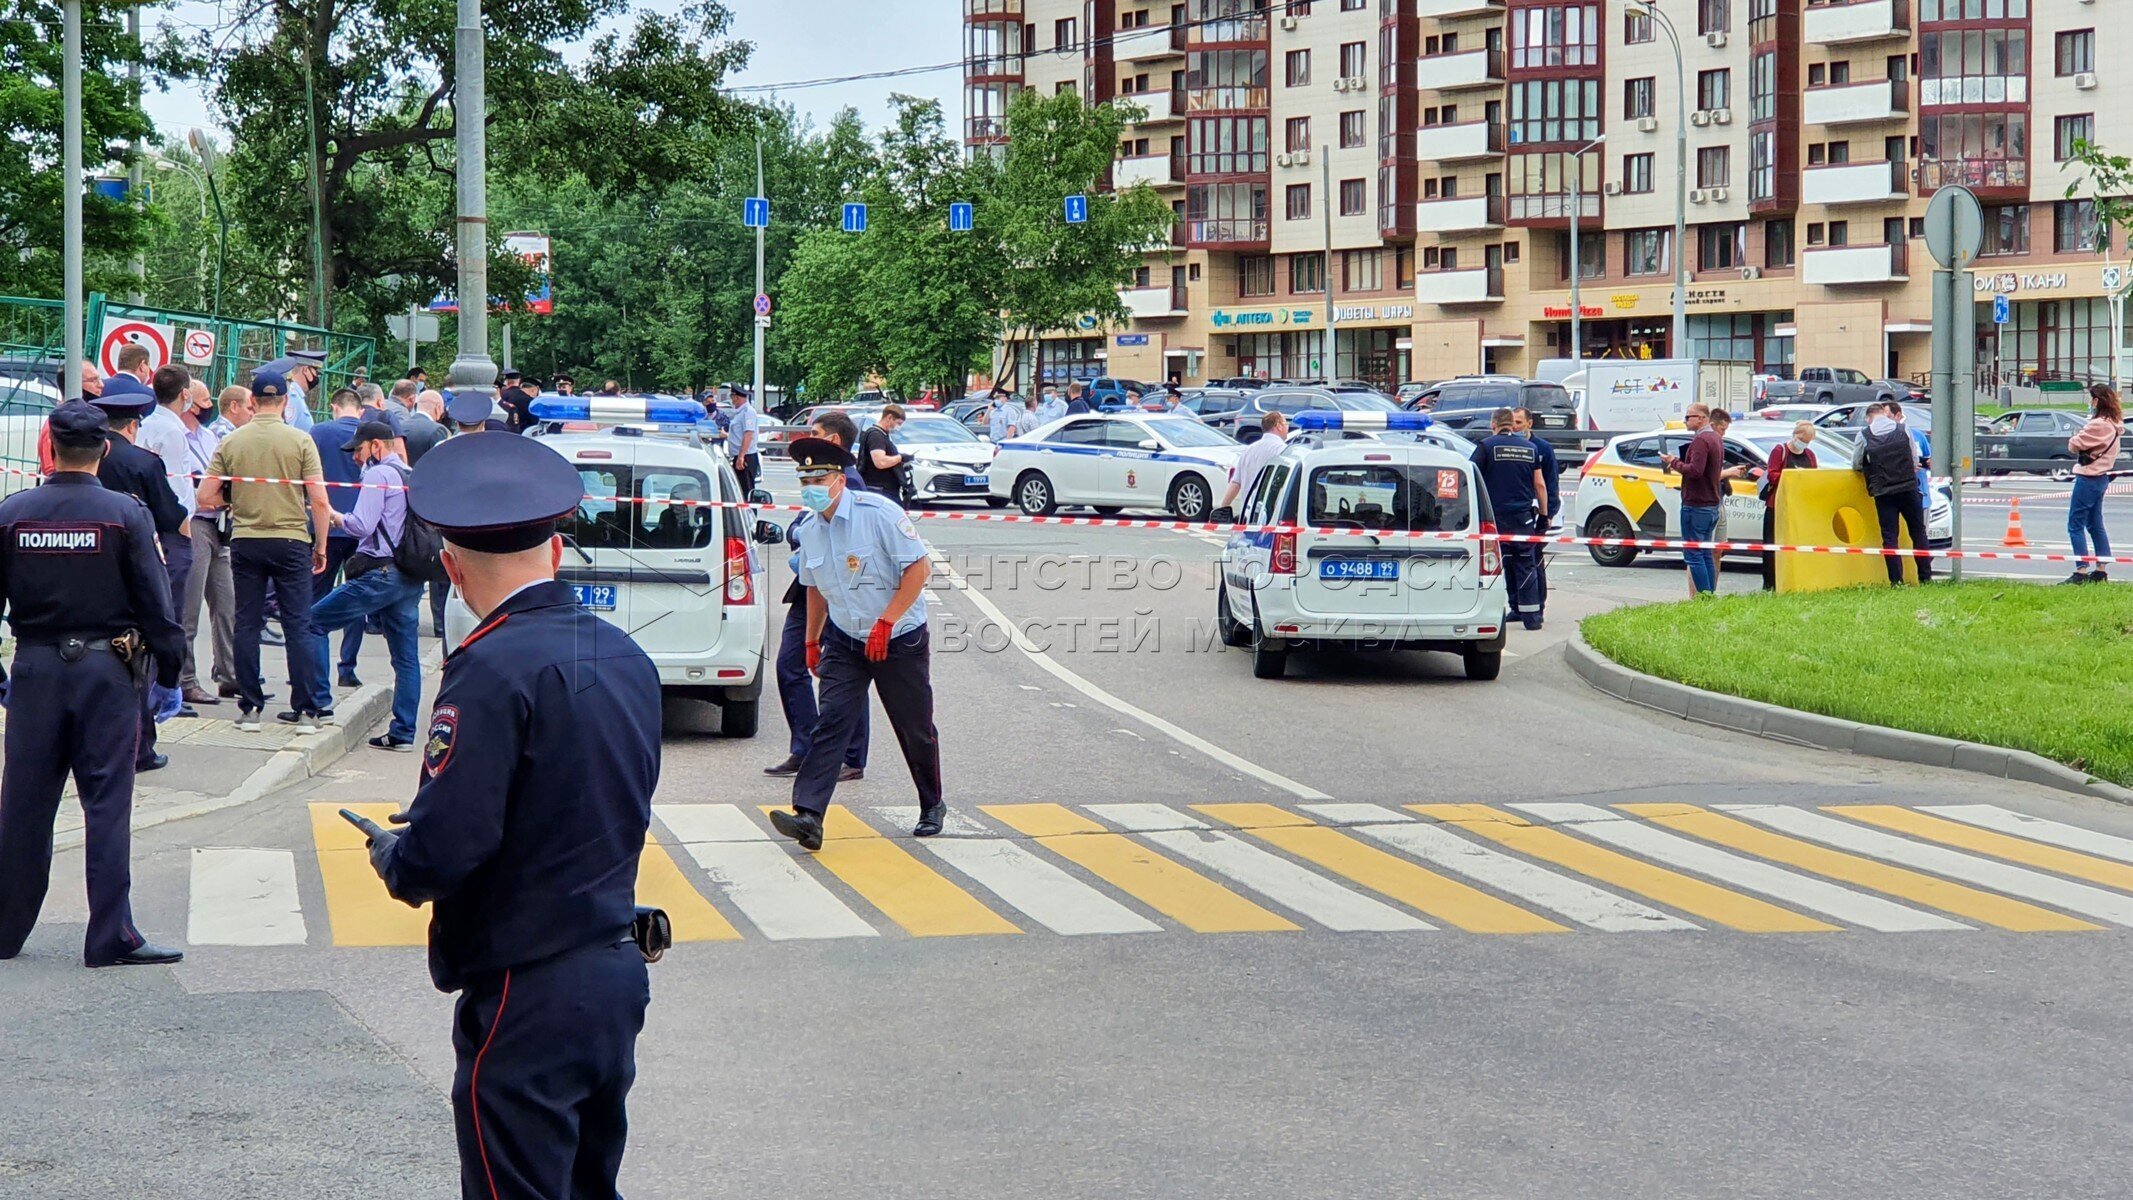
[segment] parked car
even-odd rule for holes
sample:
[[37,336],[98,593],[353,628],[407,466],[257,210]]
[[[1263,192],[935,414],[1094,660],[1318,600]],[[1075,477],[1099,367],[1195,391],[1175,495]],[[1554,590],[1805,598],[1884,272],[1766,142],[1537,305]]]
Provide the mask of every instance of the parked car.
[[1209,386],[1204,388],[1186,389],[1183,393],[1183,404],[1185,409],[1204,420],[1209,420],[1234,411],[1248,399],[1251,393],[1241,390]]
[[2044,472],[2056,475],[2070,473],[2077,464],[2077,458],[2067,445],[2067,441],[2087,423],[2086,413],[2058,409],[2016,409],[1989,420],[1976,445],[1976,465],[1986,474],[2001,475],[2013,472]]
[[1165,511],[1187,522],[1205,520],[1212,511],[1240,452],[1238,445],[1189,417],[1134,414],[1085,414],[1065,417],[1001,444],[987,472],[990,495],[1003,503],[1013,502],[1029,515],[1048,515],[1061,506],[1087,505],[1106,516],[1128,508]]
[[1380,411],[1361,395],[1344,395],[1321,388],[1294,386],[1278,386],[1251,393],[1236,409],[1202,418],[1208,426],[1230,435],[1240,443],[1248,444],[1261,437],[1261,425],[1266,412],[1277,411],[1289,417],[1304,411]]
[[1412,408],[1414,400],[1439,381],[1409,381],[1399,385],[1394,396],[1395,401],[1403,408]]
[[1419,393],[1409,407],[1429,414],[1440,424],[1460,432],[1486,435],[1495,409],[1525,407],[1532,413],[1537,430],[1570,430],[1576,428],[1576,404],[1570,393],[1560,384],[1523,380],[1513,376],[1462,376],[1430,387]]
[[1906,398],[1910,385],[1874,379],[1855,369],[1827,367],[1804,367],[1796,371],[1796,379],[1804,385],[1802,397],[1812,402],[1836,405],[1860,404]]
[[1209,380],[1208,387],[1250,391],[1262,389],[1270,385],[1270,380],[1246,376]]

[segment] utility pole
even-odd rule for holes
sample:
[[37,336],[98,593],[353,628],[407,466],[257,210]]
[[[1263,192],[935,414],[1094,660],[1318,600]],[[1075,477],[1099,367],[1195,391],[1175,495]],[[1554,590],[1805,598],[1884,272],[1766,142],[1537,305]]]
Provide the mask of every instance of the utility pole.
[[[752,399],[762,404],[765,373],[766,318],[757,314],[754,324]],[[765,227],[760,225],[755,229],[755,294],[759,296],[767,295],[765,288]],[[762,144],[759,137],[756,142],[756,195],[767,200],[762,154]]]
[[1666,34],[1673,50],[1677,71],[1677,125],[1676,132],[1677,166],[1675,221],[1672,247],[1674,283],[1669,358],[1689,358],[1686,322],[1686,289],[1688,274],[1686,263],[1686,213],[1688,182],[1691,165],[1688,156],[1688,111],[1685,63],[1682,45],[1676,27],[1668,15],[1658,8],[1657,0],[1635,0]]
[[1605,143],[1605,133],[1571,155],[1569,169],[1571,188],[1571,208],[1569,216],[1570,286],[1570,306],[1571,356],[1574,371],[1581,369],[1582,353],[1581,285],[1582,265],[1580,235],[1582,199],[1582,160],[1586,153]]
[[[141,95],[139,55],[141,51],[140,7],[130,7],[127,14],[128,35],[133,45],[134,60],[128,63],[128,78],[134,103],[139,104]],[[129,166],[127,202],[138,209],[143,203],[143,182],[142,157],[145,148],[137,137],[131,144],[131,162]],[[145,254],[138,247],[129,258],[129,273],[134,283],[129,293],[129,303],[139,305],[145,303]]]
[[454,391],[472,391],[493,397],[497,369],[487,350],[487,274],[485,50],[481,22],[481,0],[456,0],[454,109],[456,161],[455,168],[458,209],[456,225],[458,350],[447,377]]
[[1334,345],[1333,258],[1332,217],[1334,198],[1331,191],[1330,152],[1320,154],[1322,170],[1322,193],[1324,248],[1322,273],[1325,297],[1324,307],[1326,322],[1325,341],[1322,350],[1324,357],[1319,375],[1330,383],[1336,378]]
[[64,397],[83,396],[81,365],[83,360],[85,331],[83,259],[83,160],[81,0],[63,0],[63,100],[63,312],[66,359],[63,365]]

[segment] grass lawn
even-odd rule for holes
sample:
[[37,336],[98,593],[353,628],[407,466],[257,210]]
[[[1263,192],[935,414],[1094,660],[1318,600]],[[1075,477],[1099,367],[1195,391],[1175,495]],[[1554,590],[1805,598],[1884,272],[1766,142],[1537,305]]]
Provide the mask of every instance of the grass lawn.
[[1783,595],[1761,593],[1620,609],[1584,620],[1583,636],[1597,651],[1630,668],[1701,688],[1845,719],[2034,752],[2122,785],[2133,785],[2133,589],[2115,585],[2070,587],[1990,581],[1903,589],[1871,588]]

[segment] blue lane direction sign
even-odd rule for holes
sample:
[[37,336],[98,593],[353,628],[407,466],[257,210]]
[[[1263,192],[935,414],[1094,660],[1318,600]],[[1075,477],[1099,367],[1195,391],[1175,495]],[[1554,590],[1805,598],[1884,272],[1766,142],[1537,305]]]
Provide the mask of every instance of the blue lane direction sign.
[[1081,194],[1067,195],[1064,200],[1064,214],[1066,222],[1072,224],[1086,223],[1088,219],[1088,204],[1087,197]]
[[1996,325],[2003,325],[2010,322],[2010,297],[2005,294],[1995,294],[1993,305],[1993,320]]
[[750,197],[744,199],[744,228],[767,228],[770,222],[770,205],[766,197]]
[[867,220],[865,203],[845,203],[842,207],[842,230],[847,233],[865,232]]
[[974,203],[958,202],[949,206],[949,227],[952,232],[968,232],[974,228]]

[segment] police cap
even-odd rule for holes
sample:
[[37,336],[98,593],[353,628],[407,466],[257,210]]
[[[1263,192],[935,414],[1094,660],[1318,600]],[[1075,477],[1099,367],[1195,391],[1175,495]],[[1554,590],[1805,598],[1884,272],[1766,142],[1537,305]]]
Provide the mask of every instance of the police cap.
[[145,417],[156,405],[152,390],[133,375],[117,374],[105,381],[102,393],[91,401],[106,412],[109,420],[122,421]]
[[538,546],[553,535],[558,518],[571,511],[584,496],[583,484],[575,468],[557,452],[535,438],[449,438],[426,453],[414,472],[408,497],[413,514],[437,527],[449,543],[477,552],[512,553]]
[[493,403],[486,393],[468,390],[456,392],[449,397],[447,411],[450,418],[463,428],[473,427],[487,420],[493,412]]
[[811,436],[796,438],[790,443],[788,454],[797,472],[802,474],[833,471],[841,474],[844,468],[851,466],[855,460],[850,452],[833,440]]
[[86,449],[100,445],[105,439],[109,422],[104,410],[92,403],[81,400],[73,400],[57,405],[49,416],[49,427],[52,440],[55,445],[72,449]]
[[508,369],[502,372],[501,378],[506,382],[521,379],[521,372],[516,369]]

